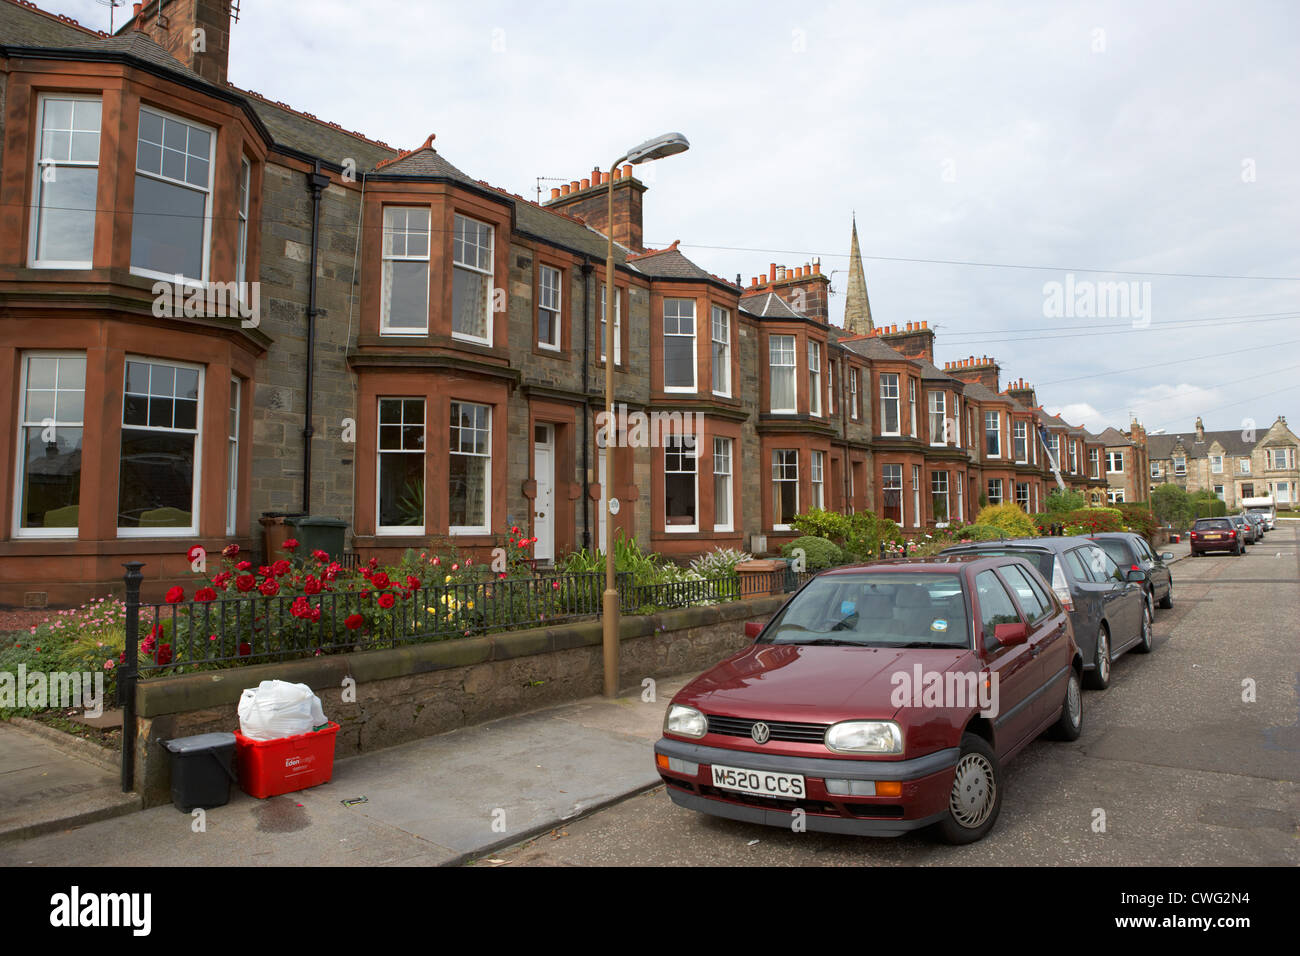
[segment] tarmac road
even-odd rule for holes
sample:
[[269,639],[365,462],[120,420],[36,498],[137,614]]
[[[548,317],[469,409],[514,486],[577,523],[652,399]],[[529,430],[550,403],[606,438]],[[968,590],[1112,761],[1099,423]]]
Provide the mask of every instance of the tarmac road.
[[[1153,654],[1127,654],[1115,663],[1109,689],[1084,693],[1085,731],[1075,743],[1036,740],[1005,769],[1001,814],[995,829],[979,844],[954,849],[916,834],[894,839],[844,837],[747,824],[712,817],[675,807],[660,787],[475,862],[479,866],[888,865],[1132,865],[1187,866],[1300,865],[1300,522],[1285,522],[1242,557],[1216,555],[1180,560],[1174,567],[1174,609],[1157,611]],[[1254,682],[1255,701],[1245,701],[1247,682]],[[1094,827],[1104,811],[1104,833]]]

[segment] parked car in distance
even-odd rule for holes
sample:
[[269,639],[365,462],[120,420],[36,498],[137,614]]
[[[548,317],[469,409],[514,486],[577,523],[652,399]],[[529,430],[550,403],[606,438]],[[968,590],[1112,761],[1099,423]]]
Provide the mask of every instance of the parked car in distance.
[[1017,555],[1030,559],[1069,613],[1074,633],[1083,655],[1085,687],[1101,690],[1110,684],[1112,662],[1131,648],[1146,653],[1152,649],[1153,612],[1145,599],[1144,585],[1146,576],[1143,572],[1125,572],[1098,544],[1084,537],[1050,536],[956,545],[943,551],[942,555],[968,554]]
[[1251,512],[1243,512],[1243,516],[1253,527],[1254,534],[1256,542],[1264,539],[1266,531],[1266,521],[1262,515]]
[[1240,505],[1246,513],[1256,513],[1265,519],[1267,530],[1276,530],[1276,506],[1274,498],[1271,496],[1245,497],[1241,498]]
[[1213,551],[1225,551],[1238,555],[1245,554],[1245,541],[1237,526],[1227,517],[1197,519],[1189,532],[1190,553],[1194,558]]
[[1227,519],[1237,531],[1246,546],[1256,543],[1256,539],[1253,525],[1240,515],[1228,515]]
[[1066,611],[1030,563],[1017,555],[892,560],[822,572],[792,596],[765,626],[753,621],[745,628],[756,642],[693,680],[671,700],[654,756],[673,803],[712,815],[789,829],[796,809],[809,830],[889,837],[932,825],[943,839],[959,845],[983,838],[997,820],[1003,792],[1003,766],[1040,734],[1049,729],[1067,741],[1078,737],[1082,729],[1081,658]]
[[1172,552],[1156,553],[1143,536],[1134,532],[1101,532],[1090,536],[1116,563],[1122,569],[1145,571],[1147,577],[1144,588],[1149,604],[1165,609],[1173,608],[1172,574],[1166,562],[1175,559]]

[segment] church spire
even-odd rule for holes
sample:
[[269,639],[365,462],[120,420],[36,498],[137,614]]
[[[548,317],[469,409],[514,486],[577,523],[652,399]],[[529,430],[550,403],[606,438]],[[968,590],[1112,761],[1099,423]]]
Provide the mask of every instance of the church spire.
[[874,329],[865,279],[856,227],[856,218],[854,214],[852,230],[849,276],[845,304],[844,327],[849,334],[867,334]]

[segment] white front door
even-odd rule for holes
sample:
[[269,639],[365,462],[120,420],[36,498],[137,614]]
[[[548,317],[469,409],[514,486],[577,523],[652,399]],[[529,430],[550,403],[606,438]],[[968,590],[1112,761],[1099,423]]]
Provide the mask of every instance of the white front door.
[[554,561],[555,551],[554,486],[555,482],[554,467],[554,426],[539,424],[535,426],[534,475],[536,483],[536,496],[534,500],[533,536],[537,538],[534,548],[534,557],[540,561]]

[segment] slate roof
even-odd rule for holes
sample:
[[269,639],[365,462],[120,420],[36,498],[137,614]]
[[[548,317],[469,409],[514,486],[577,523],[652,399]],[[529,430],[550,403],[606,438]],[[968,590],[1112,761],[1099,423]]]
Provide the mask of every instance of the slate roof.
[[964,393],[966,397],[978,401],[996,401],[1006,403],[1014,401],[1008,396],[999,394],[989,389],[981,383],[975,382],[967,383],[966,388]]
[[894,362],[909,362],[916,364],[917,360],[908,358],[884,343],[877,337],[855,338],[840,338],[841,345],[869,358],[875,360]]
[[1112,426],[1107,428],[1097,437],[1108,446],[1132,446],[1133,442]]
[[[771,291],[759,294],[742,297],[739,301],[739,307],[742,312],[759,317],[780,318],[794,318],[801,319],[806,317],[789,305],[784,299]],[[635,264],[640,265],[639,259]]]
[[[697,265],[674,247],[663,250],[653,250],[641,255],[636,255],[631,262],[632,266],[642,273],[655,278],[672,279],[700,279],[718,282],[722,281]],[[790,310],[795,316],[800,315]]]
[[1226,431],[1206,431],[1204,442],[1197,442],[1195,432],[1179,435],[1166,435],[1148,436],[1147,442],[1149,457],[1154,460],[1170,458],[1181,439],[1188,459],[1205,458],[1209,456],[1212,445],[1217,441],[1222,448],[1225,455],[1249,456],[1256,446],[1256,442],[1244,442],[1240,429]]

